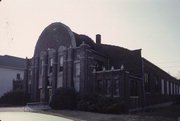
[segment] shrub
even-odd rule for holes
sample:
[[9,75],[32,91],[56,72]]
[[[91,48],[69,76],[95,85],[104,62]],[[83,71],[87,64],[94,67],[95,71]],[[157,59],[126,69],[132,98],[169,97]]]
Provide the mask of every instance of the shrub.
[[85,94],[83,95],[78,95],[78,96],[77,100],[78,98],[77,103],[77,108],[78,110],[89,111],[96,111],[97,110],[96,107],[97,109],[96,104],[98,100],[98,96],[100,95],[94,94]]
[[25,91],[18,90],[16,91],[11,91],[4,94],[0,99],[0,104],[3,105],[14,105],[12,106],[16,105],[18,106],[21,105],[25,105],[29,98],[29,95],[24,92]]
[[56,90],[54,95],[52,97],[52,101],[51,99],[50,106],[54,109],[75,109],[85,111],[95,112],[104,113],[120,113],[124,112],[124,103],[119,100],[121,99],[117,98],[113,98],[99,95],[95,93],[87,94],[79,94],[78,96],[74,89],[70,88],[65,88],[61,87]]
[[62,88],[58,88],[55,92],[55,93],[52,97],[52,99],[50,103],[50,106],[54,109],[74,109],[76,105],[76,93],[74,89],[72,88],[66,88],[60,87]]
[[104,96],[102,96],[95,94],[87,94],[85,95],[80,95],[78,99],[77,106],[77,108],[78,110],[89,111],[104,113],[119,113],[124,112],[124,103],[122,102],[118,99],[113,98]]

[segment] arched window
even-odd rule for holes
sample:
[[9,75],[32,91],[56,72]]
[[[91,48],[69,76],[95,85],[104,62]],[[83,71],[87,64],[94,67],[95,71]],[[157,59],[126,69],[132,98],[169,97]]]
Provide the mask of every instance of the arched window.
[[59,72],[62,72],[63,70],[63,55],[59,56]]

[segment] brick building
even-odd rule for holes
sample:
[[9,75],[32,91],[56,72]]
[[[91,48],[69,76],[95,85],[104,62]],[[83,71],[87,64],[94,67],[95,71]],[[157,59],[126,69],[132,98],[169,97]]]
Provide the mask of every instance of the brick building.
[[63,87],[73,87],[77,92],[82,93],[88,93],[95,92],[104,95],[113,97],[125,102],[126,108],[129,110],[135,110],[150,106],[162,104],[170,103],[174,101],[179,97],[180,93],[180,82],[176,79],[145,59],[141,55],[141,49],[135,50],[130,50],[117,46],[102,44],[100,35],[96,35],[96,42],[87,36],[78,34],[71,31],[69,27],[61,23],[53,23],[45,28],[38,40],[34,51],[34,55],[31,59],[27,59],[25,74],[25,88],[27,92],[31,94],[31,101],[40,102],[38,101],[46,102],[50,101],[53,94],[56,88]]

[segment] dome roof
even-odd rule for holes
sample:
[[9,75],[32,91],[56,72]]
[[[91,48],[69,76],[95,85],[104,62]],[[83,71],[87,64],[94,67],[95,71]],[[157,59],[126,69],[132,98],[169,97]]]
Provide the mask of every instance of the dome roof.
[[57,48],[61,45],[67,47],[71,47],[69,46],[76,47],[76,45],[75,38],[73,33],[70,29],[70,28],[63,24],[59,22],[55,22],[57,23],[53,23],[49,25],[49,26],[44,29],[39,38],[37,42],[35,47],[34,56],[41,52],[42,51],[44,51],[48,49],[49,48],[59,49]]
[[42,51],[44,51],[48,49],[49,48],[58,49],[60,45],[61,46],[64,46],[68,48],[71,46],[71,47],[75,47],[79,46],[84,40],[84,42],[92,47],[94,47],[94,43],[92,39],[85,35],[80,35],[75,33],[71,31],[69,27],[59,22],[55,22],[57,23],[53,23],[46,27],[41,34],[37,42],[35,47],[34,56],[39,54]]

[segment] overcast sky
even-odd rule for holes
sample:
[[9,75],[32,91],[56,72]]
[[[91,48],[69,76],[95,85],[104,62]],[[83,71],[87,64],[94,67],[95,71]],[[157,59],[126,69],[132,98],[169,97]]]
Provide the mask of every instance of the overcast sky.
[[180,0],[1,0],[0,5],[0,55],[9,55],[21,57],[27,57],[31,58],[33,54],[35,45],[39,36],[45,27],[54,22],[61,22],[70,27],[72,31],[81,34],[86,34],[94,40],[96,34],[102,34],[102,43],[115,45],[127,48],[131,50],[136,49],[142,49],[142,56],[174,76],[180,78]]

